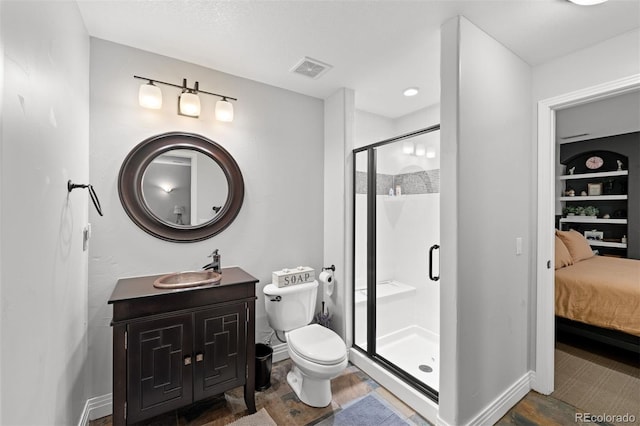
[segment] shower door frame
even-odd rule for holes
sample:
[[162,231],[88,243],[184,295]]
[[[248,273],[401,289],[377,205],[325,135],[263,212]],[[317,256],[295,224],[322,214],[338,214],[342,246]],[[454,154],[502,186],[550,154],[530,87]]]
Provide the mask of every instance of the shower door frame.
[[377,219],[376,209],[377,205],[376,183],[377,179],[377,163],[376,148],[440,130],[440,124],[438,124],[358,148],[352,150],[353,160],[352,180],[353,184],[352,193],[353,197],[352,221],[353,225],[352,234],[352,259],[356,260],[356,181],[357,167],[356,154],[367,151],[367,228],[366,232],[367,238],[367,247],[366,251],[367,259],[367,280],[367,349],[362,348],[355,342],[356,328],[356,312],[355,293],[356,267],[352,267],[352,277],[354,296],[352,300],[352,335],[354,339],[352,344],[353,348],[357,350],[435,402],[439,402],[439,392],[427,385],[376,352],[376,322],[377,318],[376,293],[376,255],[377,235],[376,231]]

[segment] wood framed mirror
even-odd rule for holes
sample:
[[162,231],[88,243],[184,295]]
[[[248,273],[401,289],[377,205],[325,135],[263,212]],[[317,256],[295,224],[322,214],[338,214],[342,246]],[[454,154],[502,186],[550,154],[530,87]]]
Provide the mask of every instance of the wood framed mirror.
[[123,162],[118,179],[118,190],[120,199],[126,213],[136,225],[146,232],[160,239],[175,242],[193,242],[205,240],[219,233],[229,226],[239,213],[244,197],[244,181],[238,165],[232,156],[222,146],[207,138],[197,134],[181,132],[168,132],[148,138],[132,149]]

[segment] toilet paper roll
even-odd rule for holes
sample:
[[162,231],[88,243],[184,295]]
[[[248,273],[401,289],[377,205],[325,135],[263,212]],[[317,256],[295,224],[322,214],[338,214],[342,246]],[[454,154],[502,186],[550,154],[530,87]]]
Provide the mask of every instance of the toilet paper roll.
[[335,282],[333,275],[333,271],[329,270],[326,270],[321,272],[318,279],[323,284],[324,288],[325,295],[330,296],[333,294]]

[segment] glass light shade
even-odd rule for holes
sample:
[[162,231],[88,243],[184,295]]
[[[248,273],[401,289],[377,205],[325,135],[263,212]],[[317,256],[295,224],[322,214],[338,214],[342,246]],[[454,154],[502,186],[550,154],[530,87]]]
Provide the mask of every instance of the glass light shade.
[[146,108],[155,109],[160,109],[162,105],[162,93],[159,87],[156,86],[151,83],[145,83],[140,86],[139,91],[139,105]]
[[215,111],[215,116],[217,120],[225,122],[229,122],[233,121],[234,117],[234,112],[233,105],[229,102],[225,100],[220,100],[216,102]]
[[413,142],[403,142],[403,153],[406,154],[413,154],[414,152],[414,146]]
[[416,145],[415,150],[415,155],[418,156],[424,156],[426,152],[426,148],[424,144],[423,144],[420,143]]
[[193,93],[185,92],[180,95],[179,100],[179,110],[180,114],[193,117],[198,117],[200,114],[200,100],[198,95]]
[[436,153],[435,150],[431,149],[430,149],[426,151],[426,157],[429,158],[434,158],[436,157]]

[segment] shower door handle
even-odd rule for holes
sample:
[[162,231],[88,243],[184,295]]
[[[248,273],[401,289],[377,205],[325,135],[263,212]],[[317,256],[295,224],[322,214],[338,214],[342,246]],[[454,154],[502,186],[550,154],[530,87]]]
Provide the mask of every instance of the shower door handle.
[[436,244],[432,246],[431,246],[429,250],[429,278],[433,281],[438,281],[440,277],[439,276],[434,276],[433,273],[433,254],[434,250],[439,250],[440,246]]

